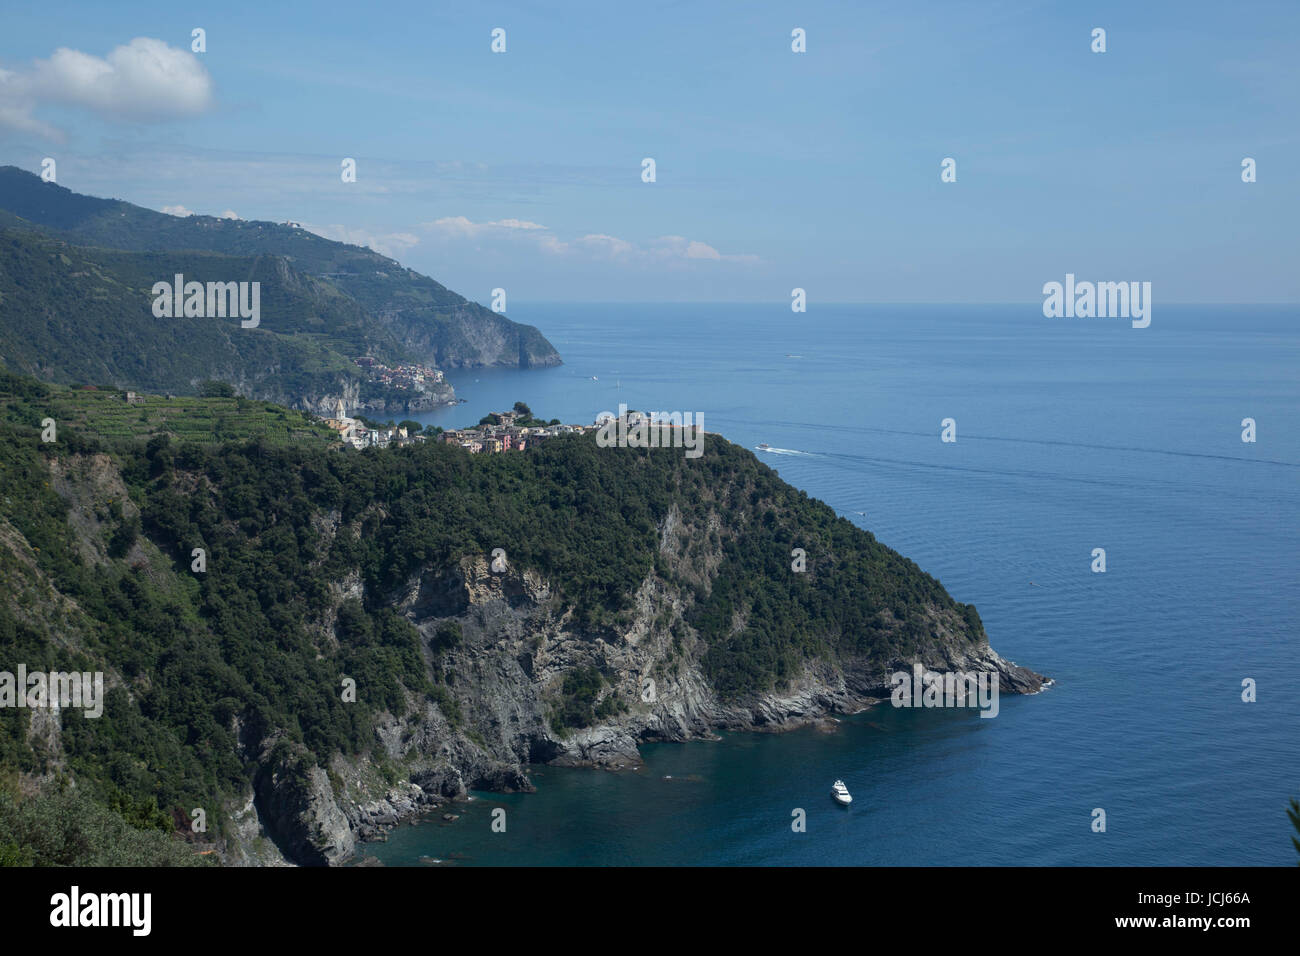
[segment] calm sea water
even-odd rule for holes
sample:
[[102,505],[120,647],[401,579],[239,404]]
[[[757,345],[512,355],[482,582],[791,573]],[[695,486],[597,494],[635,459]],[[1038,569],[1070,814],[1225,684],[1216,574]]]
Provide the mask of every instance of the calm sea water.
[[[757,453],[787,481],[830,504],[938,577],[957,599],[976,604],[999,653],[1057,679],[1056,687],[1031,698],[1004,698],[996,720],[965,711],[896,711],[888,705],[844,721],[836,733],[732,734],[719,741],[646,746],[646,768],[638,773],[537,768],[535,795],[478,794],[454,824],[429,819],[369,849],[388,865],[417,864],[421,856],[465,864],[1059,864],[1208,865],[1293,863],[1285,801],[1300,794],[1300,590],[1300,312],[1293,308],[1163,306],[1145,331],[1115,320],[1047,320],[1038,307],[817,307],[800,317],[781,306],[535,306],[511,314],[542,329],[567,361],[557,370],[453,373],[464,406],[423,416],[445,426],[465,425],[523,399],[541,416],[581,422],[618,407],[703,412],[706,427],[751,448],[764,441],[780,451]],[[833,805],[827,791],[835,778],[844,778],[856,800],[848,811]],[[507,833],[491,833],[490,812],[507,807]],[[956,419],[957,443],[940,442],[940,421]],[[1258,422],[1258,442],[1241,442],[1241,420]],[[1106,548],[1107,573],[1090,572],[1095,547]],[[807,812],[807,833],[790,831],[795,807]],[[1244,678],[1257,681],[1258,702],[1241,701]],[[1107,813],[1106,833],[1091,830],[1094,807]]]

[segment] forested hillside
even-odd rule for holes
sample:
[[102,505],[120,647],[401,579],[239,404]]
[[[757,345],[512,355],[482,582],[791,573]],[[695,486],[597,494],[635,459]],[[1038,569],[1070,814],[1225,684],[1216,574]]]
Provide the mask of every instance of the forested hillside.
[[[21,229],[0,230],[0,355],[10,369],[62,384],[85,383],[192,395],[201,380],[227,380],[247,392],[291,404],[306,397],[363,391],[363,377],[350,357],[369,353],[394,361],[406,353],[383,329],[369,329],[363,309],[328,285],[293,272],[283,261],[268,257],[240,258],[199,253],[172,254],[136,253],[74,246]],[[254,328],[243,328],[238,315],[225,318],[171,317],[160,319],[153,314],[152,284],[161,280],[170,281],[176,271],[188,281],[260,281],[261,322]]]
[[[302,308],[286,304],[285,330],[337,333],[342,325],[353,326],[349,341],[374,342],[392,358],[403,357],[444,368],[471,366],[535,367],[560,364],[559,355],[535,327],[516,323],[371,250],[329,240],[298,227],[283,224],[201,216],[176,217],[123,202],[81,195],[12,166],[0,168],[0,228],[35,230],[73,245],[152,254],[135,260],[153,282],[182,271],[180,254],[202,252],[237,260],[212,262],[218,279],[248,279],[252,264],[273,260],[299,284],[309,286],[310,303],[343,298],[366,318],[359,327],[355,317],[318,315],[324,327],[301,330]],[[8,324],[16,315],[0,305],[0,324]],[[66,321],[90,321],[92,317],[63,312]],[[100,295],[114,291],[100,286]]]
[[[469,771],[480,758],[468,755],[456,778],[492,780],[504,764],[559,754],[574,731],[619,715],[649,714],[635,674],[622,674],[614,649],[663,639],[649,666],[665,686],[698,681],[726,707],[788,689],[811,665],[872,674],[935,646],[972,656],[988,648],[975,608],[953,602],[937,581],[815,500],[785,484],[747,450],[710,435],[703,458],[687,460],[679,450],[600,449],[591,436],[558,437],[526,452],[476,456],[442,443],[356,453],[325,441],[181,442],[163,432],[146,440],[102,439],[75,422],[61,422],[56,443],[41,441],[41,419],[69,408],[66,391],[6,375],[0,381],[0,585],[12,598],[0,607],[0,659],[50,669],[104,670],[111,688],[101,719],[65,711],[59,728],[29,726],[29,710],[0,711],[0,767],[29,781],[76,780],[80,792],[132,819],[171,820],[182,831],[192,807],[207,807],[212,831],[198,842],[231,838],[230,809],[251,798],[275,837],[272,792],[309,791],[314,767],[336,771],[339,759],[387,768],[388,779],[406,779],[402,761],[432,760],[449,739],[497,768]],[[551,716],[512,735],[477,672],[503,640],[514,640],[526,690]],[[473,567],[498,547],[508,554],[510,580],[473,582]],[[376,730],[397,720],[418,741],[405,750],[380,742]],[[808,571],[792,572],[791,550],[807,551]],[[473,596],[484,587],[504,588],[496,605]],[[355,703],[339,693],[345,677],[357,681]],[[203,573],[191,569],[195,548],[207,555]],[[542,677],[548,645],[562,648]],[[248,403],[244,417],[278,414]],[[536,607],[528,621],[509,615]],[[664,596],[647,606],[647,588]]]

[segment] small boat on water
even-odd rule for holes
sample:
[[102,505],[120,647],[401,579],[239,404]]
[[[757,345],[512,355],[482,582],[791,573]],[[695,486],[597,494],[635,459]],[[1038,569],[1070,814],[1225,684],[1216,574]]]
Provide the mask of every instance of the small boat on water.
[[842,780],[836,780],[832,788],[832,795],[836,802],[845,806],[851,804],[852,798]]
[[759,443],[757,447],[758,449],[765,450],[770,449],[771,446],[767,443]]

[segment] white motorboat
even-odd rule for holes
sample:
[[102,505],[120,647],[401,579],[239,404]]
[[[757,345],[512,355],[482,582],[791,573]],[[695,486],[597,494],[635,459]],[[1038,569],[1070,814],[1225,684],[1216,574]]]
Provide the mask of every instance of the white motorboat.
[[852,798],[842,780],[836,780],[832,788],[832,796],[839,804],[847,806],[852,803]]

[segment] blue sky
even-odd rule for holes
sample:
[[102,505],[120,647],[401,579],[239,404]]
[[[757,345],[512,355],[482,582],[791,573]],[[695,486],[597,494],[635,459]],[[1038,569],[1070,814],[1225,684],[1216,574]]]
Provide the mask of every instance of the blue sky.
[[[450,10],[431,3],[223,3],[181,9],[173,3],[9,5],[0,48],[0,160],[38,172],[43,156],[56,158],[60,185],[160,209],[301,222],[324,235],[371,245],[480,302],[501,286],[513,301],[788,301],[795,285],[816,302],[1040,302],[1042,285],[1072,272],[1082,279],[1151,281],[1158,302],[1293,302],[1300,299],[1295,161],[1300,143],[1300,3],[1274,3],[481,3]],[[357,159],[357,183],[340,182],[341,158]],[[193,27],[206,29],[207,53],[189,53]],[[939,182],[944,157],[957,160],[957,182]],[[1241,160],[1257,161],[1258,182],[1241,182]],[[641,182],[642,158],[656,159],[657,182]],[[794,27],[807,33],[807,53],[790,52]],[[1090,51],[1094,27],[1106,29],[1107,52]],[[506,29],[506,53],[489,50],[495,27]]]

